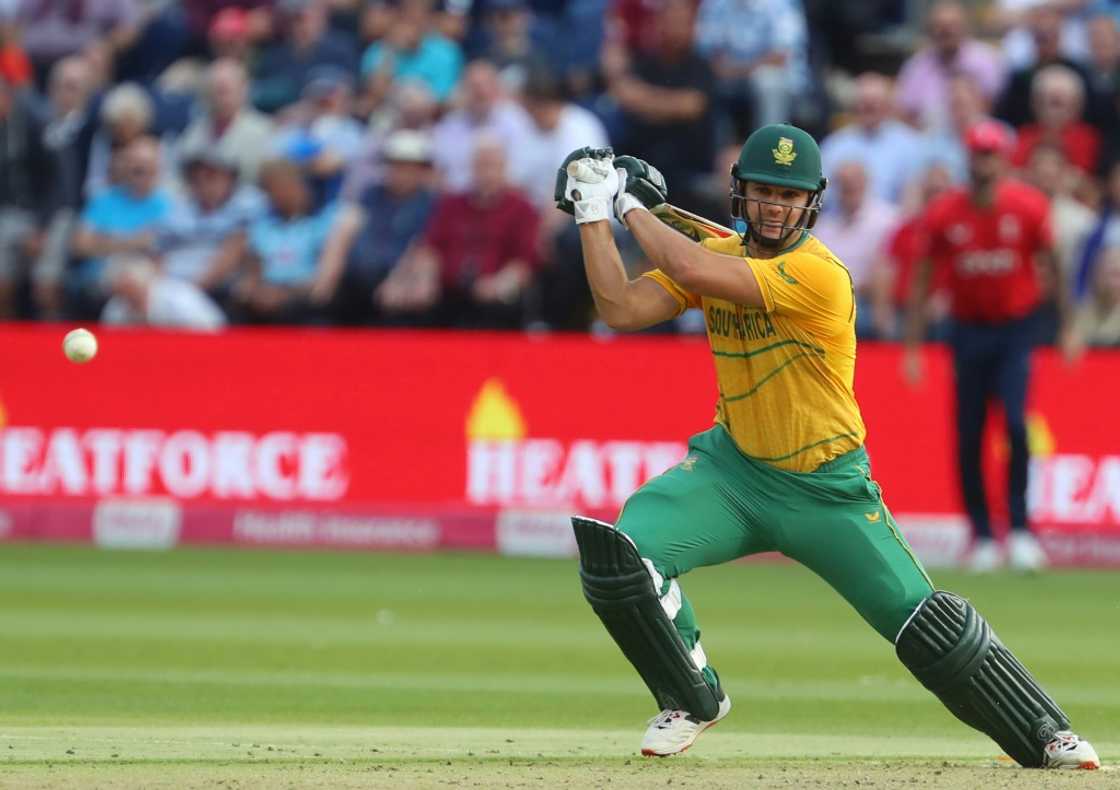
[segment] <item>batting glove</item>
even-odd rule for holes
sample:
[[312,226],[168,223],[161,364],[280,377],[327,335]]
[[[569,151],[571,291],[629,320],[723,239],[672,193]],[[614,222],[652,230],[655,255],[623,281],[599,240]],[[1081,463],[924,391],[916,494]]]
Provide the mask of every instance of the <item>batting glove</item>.
[[659,170],[643,160],[629,156],[620,156],[613,160],[619,179],[619,188],[614,201],[615,216],[625,225],[625,214],[634,209],[651,209],[666,202],[668,195],[667,183]]
[[581,148],[569,155],[558,172],[554,195],[558,208],[574,214],[577,224],[609,220],[611,213],[611,203],[618,189],[618,176],[613,165],[613,152],[608,148],[599,149]]

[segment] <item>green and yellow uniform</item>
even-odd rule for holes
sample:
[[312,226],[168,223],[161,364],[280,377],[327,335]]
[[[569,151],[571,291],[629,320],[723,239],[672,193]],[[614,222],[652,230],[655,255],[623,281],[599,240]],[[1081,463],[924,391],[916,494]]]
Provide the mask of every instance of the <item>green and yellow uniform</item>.
[[[778,551],[811,569],[841,594],[878,633],[894,643],[898,659],[963,722],[992,737],[1006,753],[1023,766],[1096,768],[1100,762],[1092,746],[1071,731],[1068,717],[963,597],[935,589],[897,528],[874,479],[864,444],[865,431],[853,390],[856,353],[854,293],[846,267],[811,234],[826,186],[816,141],[801,128],[774,123],[752,132],[731,169],[730,213],[744,237],[710,239],[711,225],[677,217],[669,223],[719,255],[696,256],[697,290],[723,290],[724,274],[750,272],[759,289],[740,289],[751,307],[690,292],[661,270],[646,274],[675,299],[679,313],[692,306],[704,312],[719,388],[715,427],[691,437],[686,459],[640,488],[625,504],[615,525],[573,516],[584,596],[662,709],[642,740],[642,754],[669,755],[688,748],[702,729],[726,715],[731,706],[702,648],[695,614],[677,579],[689,570],[765,551]],[[615,207],[624,214],[635,199],[652,210],[663,204],[668,191],[657,169],[631,157],[613,158],[626,193]],[[610,150],[579,149],[571,154],[557,175],[557,203],[592,221],[602,213],[565,200],[584,194],[569,185],[569,165],[576,161],[598,176]],[[667,300],[658,299],[656,316],[670,312]],[[775,253],[766,259],[747,256],[754,249]]]
[[728,264],[749,266],[758,281],[767,307],[757,310],[723,300],[690,294],[659,270],[647,273],[676,299],[682,312],[689,307],[699,307],[704,313],[719,386],[716,422],[723,425],[743,454],[790,471],[807,472],[863,445],[865,431],[853,390],[856,343],[851,279],[847,270],[819,240],[803,231],[799,240],[774,259],[743,258],[744,247],[738,237],[704,240],[703,247],[737,258]]
[[616,523],[662,578],[662,595],[673,601],[673,623],[712,685],[717,680],[698,645],[700,633],[691,606],[674,580],[694,567],[718,564],[759,552],[778,551],[808,567],[836,588],[883,637],[893,640],[908,617],[934,588],[897,527],[871,475],[869,459],[863,447],[865,430],[852,388],[856,353],[854,296],[848,269],[818,240],[803,230],[797,240],[771,259],[748,258],[739,237],[702,242],[711,250],[728,255],[728,266],[749,266],[759,283],[766,307],[757,309],[690,293],[659,270],[647,274],[676,299],[682,312],[690,307],[703,309],[719,387],[715,427],[691,438],[686,460],[646,484],[627,501]]

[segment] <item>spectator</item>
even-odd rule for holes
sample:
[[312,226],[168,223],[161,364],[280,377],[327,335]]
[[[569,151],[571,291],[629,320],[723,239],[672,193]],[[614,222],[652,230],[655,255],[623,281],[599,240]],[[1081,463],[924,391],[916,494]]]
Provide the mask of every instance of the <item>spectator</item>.
[[[711,63],[719,83],[721,101],[734,118],[750,118],[749,128],[791,120],[794,98],[809,88],[810,76],[808,61],[806,20],[801,0],[700,0],[696,31],[696,43],[699,54]],[[736,137],[744,137],[746,131],[739,122]]]
[[[47,127],[44,133],[51,148],[57,150],[72,144],[87,118],[92,88],[87,70],[88,60],[80,56],[69,56],[58,61],[51,70],[48,82],[45,111]],[[76,200],[80,192],[80,182],[70,187]]]
[[43,142],[42,126],[25,99],[17,95],[4,80],[0,78],[0,318],[10,318],[14,315],[16,286],[22,279],[25,266],[40,257],[46,240],[45,231],[57,206],[57,170],[55,158]]
[[506,96],[494,65],[485,61],[473,61],[465,69],[461,87],[461,101],[458,107],[445,115],[433,130],[433,148],[436,166],[446,189],[455,192],[466,190],[471,184],[475,138],[480,134],[494,137],[503,141],[509,151],[518,151],[530,134],[530,121],[524,109]]
[[337,67],[351,74],[356,74],[357,56],[353,40],[338,32],[327,28],[327,0],[282,0],[278,3],[280,40],[263,51],[255,65],[251,92],[253,104],[265,112],[273,112],[295,103],[308,80],[309,73],[315,66],[328,65]]
[[565,99],[565,89],[552,72],[538,65],[530,69],[522,94],[522,102],[531,120],[530,131],[524,143],[516,150],[510,152],[512,180],[520,187],[536,209],[541,219],[538,235],[538,258],[547,265],[540,273],[533,296],[534,319],[540,319],[553,326],[567,326],[570,320],[582,320],[583,306],[589,307],[590,292],[587,285],[578,230],[568,215],[555,207],[552,179],[542,178],[542,174],[556,172],[569,152],[583,146],[601,147],[607,145],[607,134],[601,122],[589,111]]
[[915,125],[929,129],[938,129],[951,123],[947,113],[952,81],[961,76],[970,78],[989,102],[995,99],[1004,79],[1004,69],[999,53],[987,44],[976,40],[969,35],[966,12],[963,6],[954,0],[941,0],[929,10],[926,22],[930,43],[909,57],[898,74],[897,103],[904,116]]
[[696,207],[695,212],[701,216],[715,219],[722,222],[721,218],[729,217],[729,178],[732,167],[738,160],[742,144],[731,142],[721,147],[717,153],[711,170],[704,178],[695,182],[694,189],[696,193],[694,200]]
[[237,6],[228,6],[215,14],[206,31],[207,43],[212,56],[216,59],[228,58],[247,67],[254,47],[252,24],[253,14]]
[[380,181],[383,176],[383,164],[381,155],[389,135],[400,129],[431,132],[439,107],[431,93],[423,83],[412,81],[403,81],[395,87],[388,102],[371,117],[369,129],[362,144],[360,153],[348,169],[342,187],[343,199],[353,202],[357,201],[367,188]]
[[[109,186],[123,183],[120,174],[114,171],[113,164],[124,162],[114,154],[123,150],[136,140],[152,134],[155,108],[149,94],[135,83],[123,83],[113,88],[105,95],[99,110],[100,124],[90,139],[83,188],[83,195],[89,199]],[[173,155],[167,149],[162,152],[168,161],[163,164],[172,164]]]
[[[950,169],[944,163],[934,163],[908,189],[899,222],[887,236],[881,260],[875,271],[873,287],[874,295],[873,322],[880,338],[899,339],[899,318],[908,307],[916,269],[925,251],[924,236],[925,209],[940,195],[957,182]],[[945,336],[949,304],[949,298],[942,278],[933,282],[930,289],[931,297],[923,307],[926,326],[930,328],[929,339],[941,339]]]
[[59,2],[55,0],[22,0],[17,18],[22,34],[23,45],[35,68],[38,84],[45,84],[49,68],[58,60],[66,56],[80,54],[93,44],[104,44],[109,48],[111,60],[134,42],[140,29],[142,12],[135,0],[82,0],[78,2]]
[[1055,254],[1061,274],[1071,286],[1076,276],[1076,268],[1086,241],[1096,222],[1096,207],[1087,205],[1075,196],[1075,188],[1078,181],[1088,177],[1071,168],[1062,148],[1050,143],[1040,143],[1033,149],[1024,174],[1028,182],[1050,198],[1050,224],[1053,229]]
[[604,51],[603,70],[609,92],[620,110],[621,127],[612,138],[617,140],[620,151],[648,160],[661,170],[672,188],[687,191],[692,181],[709,171],[713,160],[715,140],[714,116],[709,101],[714,85],[714,77],[707,63],[693,49],[694,12],[690,0],[665,0],[655,19],[659,44],[655,54],[637,53],[630,66],[624,52]]
[[114,87],[112,82],[114,74],[113,52],[108,44],[100,41],[87,46],[79,55],[86,67],[86,78],[92,94],[96,95],[106,93]]
[[1098,127],[1104,139],[1114,138],[1120,134],[1120,114],[1116,104],[1120,89],[1120,32],[1115,18],[1106,14],[1098,14],[1089,21],[1088,28],[1089,56],[1088,65],[1089,87],[1089,106],[1087,112],[1087,118]]
[[106,186],[95,194],[81,215],[72,242],[72,252],[79,259],[79,267],[66,284],[79,309],[100,300],[102,279],[107,261],[112,256],[125,254],[150,256],[156,252],[156,227],[167,217],[171,204],[170,196],[160,186],[162,170],[160,143],[152,137],[138,137],[117,153],[120,183]]
[[924,151],[923,162],[927,167],[937,162],[948,168],[954,183],[963,183],[968,177],[967,154],[964,144],[965,135],[968,129],[983,121],[992,120],[989,114],[990,106],[973,79],[959,75],[951,80],[949,90],[947,124],[940,128],[928,129],[921,139],[921,146]]
[[433,30],[433,21],[429,6],[421,2],[403,3],[383,39],[370,45],[362,56],[361,71],[366,88],[372,97],[371,106],[378,105],[394,81],[404,79],[417,80],[424,83],[441,104],[447,100],[459,79],[462,68],[462,58],[458,44]]
[[924,151],[920,135],[905,124],[891,117],[892,104],[892,87],[889,79],[879,74],[865,73],[857,78],[853,115],[854,121],[829,135],[821,142],[822,162],[826,176],[831,178],[838,175],[840,164],[852,161],[860,162],[870,181],[871,192],[878,199],[898,205],[906,185],[922,167]]
[[542,178],[542,174],[555,172],[569,153],[580,146],[602,147],[608,145],[606,130],[596,116],[586,109],[566,100],[563,86],[550,70],[537,66],[528,73],[521,95],[521,102],[531,122],[528,133],[520,146],[510,152],[511,166],[511,180],[520,187],[540,212],[550,210],[566,220],[565,226],[571,225],[570,216],[556,210],[552,182],[547,178]]
[[1015,152],[1011,160],[1016,167],[1025,167],[1035,147],[1044,142],[1059,146],[1070,164],[1087,173],[1095,172],[1101,145],[1099,132],[1081,119],[1085,102],[1084,85],[1075,72],[1060,65],[1051,65],[1037,72],[1032,88],[1032,105],[1035,121],[1021,127]]
[[152,261],[140,256],[123,256],[113,262],[105,276],[111,295],[101,314],[100,322],[112,325],[151,326],[184,330],[215,331],[225,327],[226,319],[219,306],[195,284],[163,273]]
[[889,237],[898,221],[898,211],[895,206],[879,198],[870,191],[868,172],[861,161],[852,160],[838,164],[835,173],[837,193],[837,210],[822,215],[814,228],[814,234],[844,262],[850,274],[857,301],[857,333],[864,337],[890,331],[891,323],[888,316],[876,315],[873,311],[876,270]]
[[171,277],[191,282],[208,291],[218,290],[226,284],[243,254],[247,228],[265,213],[264,198],[253,185],[238,185],[239,163],[223,148],[201,145],[182,152],[180,156],[185,192],[177,197],[168,213],[157,226],[157,240],[162,272]]
[[1075,301],[1084,300],[1089,293],[1096,278],[1096,271],[1102,260],[1104,250],[1113,247],[1120,247],[1120,216],[1117,211],[1120,207],[1120,161],[1112,165],[1096,218],[1080,252],[1074,272],[1072,293]]
[[1083,60],[1087,54],[1086,16],[1092,9],[1107,8],[1112,0],[996,0],[988,10],[994,24],[994,33],[1003,35],[1001,45],[1006,59],[1013,68],[1023,68],[1035,63],[1038,56],[1036,43],[1032,34],[1032,14],[1038,7],[1045,6],[1058,18],[1057,29],[1058,49],[1064,56],[1074,60]]
[[1077,340],[1081,345],[1104,346],[1120,346],[1120,247],[1108,247],[1103,250],[1100,262],[1096,269],[1087,295],[1076,307],[1074,321]]
[[248,104],[249,85],[247,72],[242,64],[228,57],[213,61],[207,72],[205,96],[197,116],[182,134],[178,147],[180,160],[184,153],[210,149],[217,150],[221,155],[237,164],[239,176],[244,183],[255,183],[261,161],[267,153],[272,133],[272,122]]
[[236,38],[252,45],[261,42],[273,35],[276,0],[181,0],[189,33],[193,40],[193,47],[200,50],[204,41],[208,38],[213,52],[218,57],[230,55],[213,48],[217,34],[217,39]]
[[627,51],[638,52],[655,53],[659,35],[656,29],[656,19],[657,3],[646,0],[611,0],[607,25],[608,29],[607,46],[621,44]]
[[1030,122],[1032,111],[1032,97],[1034,81],[1038,72],[1050,65],[1061,65],[1073,70],[1083,84],[1082,94],[1089,95],[1089,80],[1086,71],[1080,64],[1062,55],[1060,46],[1062,23],[1061,13],[1049,3],[1040,3],[1029,10],[1027,19],[1037,54],[1035,62],[1021,67],[1012,72],[997,102],[995,115],[1017,128]]
[[320,256],[334,220],[336,206],[332,203],[316,212],[312,190],[299,165],[285,160],[273,160],[262,165],[260,181],[269,203],[269,212],[249,225],[246,255],[243,259],[245,274],[235,286],[232,296],[235,303],[249,320],[261,322],[304,322],[317,320],[319,312],[309,301],[310,292],[318,274]]
[[76,215],[82,204],[82,179],[79,141],[88,119],[91,87],[87,67],[88,59],[78,56],[69,56],[58,61],[51,70],[45,114],[46,124],[42,132],[42,140],[53,156],[56,166],[55,187],[58,204],[46,228],[41,253],[33,271],[33,298],[40,317],[60,318],[63,305],[62,285],[69,256],[69,245]]
[[561,71],[553,54],[554,43],[533,13],[527,0],[487,0],[484,35],[484,42],[480,48],[480,55],[495,64],[499,69],[503,82],[512,91],[519,91],[533,67],[546,68],[555,73]]
[[434,316],[441,324],[478,328],[520,328],[524,318],[523,298],[535,267],[538,217],[530,202],[507,182],[505,143],[484,135],[478,139],[472,159],[473,184],[470,190],[441,197],[418,245],[405,263],[396,268],[377,291],[378,306],[388,315]]
[[357,22],[358,34],[364,48],[368,48],[369,45],[385,38],[397,17],[397,5],[386,0],[371,0],[366,3],[360,13]]
[[352,78],[348,73],[332,66],[321,66],[310,70],[308,83],[303,90],[301,102],[288,113],[291,123],[280,132],[273,145],[279,156],[301,164],[312,179],[316,203],[321,205],[334,199],[340,190],[345,168],[361,154],[364,128],[352,117]]
[[373,304],[371,298],[401,259],[428,222],[435,202],[430,136],[424,132],[402,129],[388,135],[382,153],[385,173],[384,182],[368,186],[356,201],[342,206],[324,251],[319,275],[311,292],[311,299],[320,305],[336,298],[336,310],[347,324],[361,322],[371,317]]

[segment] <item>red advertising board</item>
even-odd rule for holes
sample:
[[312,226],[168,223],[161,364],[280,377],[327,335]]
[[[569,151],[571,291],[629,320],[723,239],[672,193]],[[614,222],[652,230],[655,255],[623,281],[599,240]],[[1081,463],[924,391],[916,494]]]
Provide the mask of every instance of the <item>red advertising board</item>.
[[[9,539],[95,540],[106,545],[171,545],[188,542],[393,549],[480,548],[532,553],[565,553],[571,551],[564,515],[574,510],[610,517],[641,482],[681,459],[688,436],[711,424],[715,384],[705,342],[699,338],[550,336],[317,330],[238,330],[215,336],[143,331],[101,331],[99,356],[86,366],[68,363],[60,351],[63,326],[0,325],[0,536]],[[1096,353],[1071,368],[1045,352],[1038,354],[1030,410],[1033,463],[1030,508],[1056,562],[1120,564],[1120,424],[1110,413],[1112,393],[1120,389],[1120,355]],[[861,345],[856,387],[869,430],[868,446],[887,500],[918,549],[934,562],[954,560],[967,541],[956,490],[948,359],[940,349],[929,349],[927,381],[915,390],[901,383],[897,347]],[[992,471],[998,472],[1002,444],[997,430],[988,445]]]

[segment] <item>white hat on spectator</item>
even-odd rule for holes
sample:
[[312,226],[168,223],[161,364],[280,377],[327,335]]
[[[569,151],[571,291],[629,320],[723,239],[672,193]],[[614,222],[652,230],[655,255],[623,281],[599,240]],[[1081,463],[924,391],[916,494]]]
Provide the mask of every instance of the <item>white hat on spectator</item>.
[[432,147],[430,135],[425,132],[407,129],[401,129],[393,132],[388,136],[381,150],[382,159],[386,161],[397,162],[422,163],[427,164],[432,162]]

